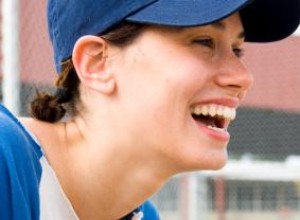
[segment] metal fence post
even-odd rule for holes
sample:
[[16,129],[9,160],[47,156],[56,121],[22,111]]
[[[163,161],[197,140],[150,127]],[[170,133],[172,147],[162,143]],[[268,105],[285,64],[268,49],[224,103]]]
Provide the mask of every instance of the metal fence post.
[[19,0],[2,0],[2,69],[3,79],[2,84],[3,102],[6,107],[11,110],[14,114],[18,115],[20,112],[20,84],[21,86],[20,77],[20,53],[19,55],[20,48],[19,29],[20,31],[19,10]]

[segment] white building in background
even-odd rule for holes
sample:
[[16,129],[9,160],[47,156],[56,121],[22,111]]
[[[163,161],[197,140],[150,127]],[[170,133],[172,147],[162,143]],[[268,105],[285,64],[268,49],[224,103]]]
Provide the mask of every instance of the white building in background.
[[227,165],[222,170],[216,171],[206,171],[177,177],[172,180],[167,188],[163,189],[161,193],[153,198],[160,208],[164,220],[258,220],[300,220],[300,162],[299,158],[294,159],[284,162],[248,161],[229,161]]

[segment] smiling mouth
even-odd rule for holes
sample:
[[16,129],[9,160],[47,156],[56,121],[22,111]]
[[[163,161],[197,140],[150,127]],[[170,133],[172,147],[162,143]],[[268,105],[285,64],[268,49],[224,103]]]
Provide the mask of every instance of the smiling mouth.
[[195,121],[204,125],[213,130],[220,132],[227,132],[227,129],[229,125],[230,121],[234,120],[236,116],[236,109],[221,105],[211,104],[209,105],[198,105],[192,108],[191,111],[192,116]]

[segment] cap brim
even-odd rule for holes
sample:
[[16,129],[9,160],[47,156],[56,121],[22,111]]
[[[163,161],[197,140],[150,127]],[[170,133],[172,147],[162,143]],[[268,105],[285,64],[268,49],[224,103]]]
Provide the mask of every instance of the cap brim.
[[300,0],[225,0],[221,1],[217,0],[200,0],[194,1],[172,0],[159,0],[126,18],[127,21],[150,24],[184,27],[195,26],[199,26],[209,24],[225,18],[238,11],[240,12],[246,35],[246,41],[253,42],[268,42],[282,39],[293,33],[297,28],[299,24],[300,14]]

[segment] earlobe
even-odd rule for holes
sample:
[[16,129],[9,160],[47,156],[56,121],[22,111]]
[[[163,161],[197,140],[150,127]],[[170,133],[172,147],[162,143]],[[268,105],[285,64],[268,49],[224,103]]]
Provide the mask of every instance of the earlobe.
[[99,79],[95,81],[97,82],[93,84],[92,88],[95,89],[100,92],[107,94],[112,94],[115,90],[116,86],[115,81],[113,78],[111,78],[106,80],[100,79],[100,81],[99,83]]
[[74,67],[81,82],[83,84],[87,87],[100,92],[108,94],[114,91],[116,86],[114,77],[112,73],[108,70],[107,65],[107,61],[108,45],[106,41],[99,37],[95,36],[84,36],[79,39],[76,43],[73,50],[72,59]]

